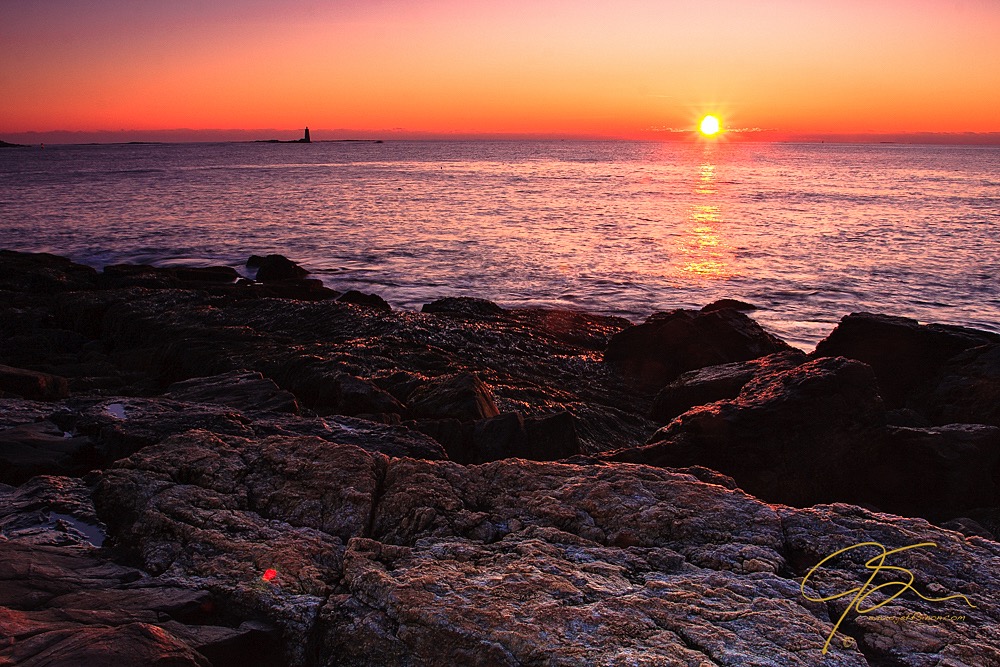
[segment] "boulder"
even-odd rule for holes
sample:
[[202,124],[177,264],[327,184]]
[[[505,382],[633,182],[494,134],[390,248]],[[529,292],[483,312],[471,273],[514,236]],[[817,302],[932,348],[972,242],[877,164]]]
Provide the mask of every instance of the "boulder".
[[409,398],[409,410],[412,415],[419,418],[442,419],[454,418],[463,421],[473,421],[495,417],[499,415],[492,392],[475,374],[465,372],[437,377],[429,380],[412,392]]
[[350,290],[339,297],[336,301],[364,306],[378,310],[388,312],[392,310],[390,305],[380,296],[376,294],[367,294],[354,290]]
[[934,324],[922,325],[914,319],[869,313],[853,313],[844,317],[831,334],[817,345],[814,356],[841,356],[859,360],[871,366],[878,379],[881,393],[889,408],[906,407],[916,392],[924,391],[937,376],[947,361],[967,349],[987,344],[1000,342],[1000,335],[963,327]]
[[477,317],[502,315],[507,311],[495,303],[485,299],[466,297],[446,297],[422,306],[421,312],[436,314],[445,314]]
[[1000,344],[992,344],[969,349],[960,353],[942,365],[940,371],[927,390],[914,396],[913,404],[933,422],[938,424],[961,423],[976,423],[1000,426]]
[[650,415],[653,420],[664,424],[691,408],[721,400],[736,398],[743,386],[756,377],[762,375],[793,368],[807,362],[806,353],[796,350],[772,354],[754,360],[710,366],[683,373],[662,389],[655,397]]
[[723,298],[708,304],[701,308],[701,312],[710,312],[719,310],[730,309],[740,311],[753,311],[758,309],[752,304],[742,301],[730,298]]
[[69,393],[68,383],[65,378],[45,373],[7,366],[0,365],[0,394],[11,394],[34,400],[56,400],[67,397]]
[[44,253],[24,253],[7,250],[0,250],[0,289],[19,292],[47,294],[60,292],[95,289],[97,280],[97,272],[94,268],[74,263],[66,258]]
[[218,375],[191,379],[175,383],[169,386],[164,394],[166,398],[193,403],[207,403],[228,406],[243,411],[271,411],[298,414],[299,407],[293,394],[278,387],[273,380],[264,377],[260,372],[241,369]]
[[733,308],[704,312],[679,309],[652,315],[642,324],[625,329],[612,337],[604,354],[605,361],[618,367],[643,389],[654,390],[662,387],[686,371],[719,364],[753,359],[774,353],[792,351],[791,347],[762,328],[756,322]]
[[284,256],[279,254],[271,254],[264,256],[252,255],[246,262],[247,268],[257,268],[256,280],[262,282],[270,282],[288,280],[295,280],[304,278],[309,272]]
[[352,416],[362,414],[402,414],[405,410],[404,406],[390,394],[369,381],[341,371],[319,359],[302,357],[293,359],[274,375],[281,385],[287,388],[307,406],[322,415],[337,414]]
[[884,423],[884,409],[871,368],[860,362],[840,357],[820,358],[792,369],[764,373],[744,385],[738,397],[695,408],[679,416],[652,436],[647,446],[604,454],[603,459],[670,467],[705,466],[732,477],[745,490],[765,500],[799,506],[838,501],[866,502],[856,485],[871,463],[872,447]]

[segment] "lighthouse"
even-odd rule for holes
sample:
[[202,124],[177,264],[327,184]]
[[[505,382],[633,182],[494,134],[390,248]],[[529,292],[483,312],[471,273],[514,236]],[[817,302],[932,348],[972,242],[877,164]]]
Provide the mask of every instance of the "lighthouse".
[[308,127],[306,127],[304,131],[304,136],[302,140],[301,139],[302,143],[311,143],[310,132]]

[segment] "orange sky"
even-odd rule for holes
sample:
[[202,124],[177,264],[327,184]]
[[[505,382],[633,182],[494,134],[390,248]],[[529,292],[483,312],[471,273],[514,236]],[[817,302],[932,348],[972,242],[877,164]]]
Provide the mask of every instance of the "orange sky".
[[334,128],[420,132],[581,134],[654,138],[668,128],[691,129],[702,114],[717,111],[727,128],[764,128],[786,133],[1000,132],[1000,2],[989,0],[774,1],[770,2],[635,0],[611,2],[441,0],[421,3],[392,0],[308,1],[109,0],[0,1],[0,137],[30,131],[195,128]]

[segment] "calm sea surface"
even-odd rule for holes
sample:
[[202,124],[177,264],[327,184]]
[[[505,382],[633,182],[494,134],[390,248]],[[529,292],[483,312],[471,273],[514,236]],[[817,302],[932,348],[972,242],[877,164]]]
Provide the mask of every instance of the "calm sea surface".
[[279,252],[303,264],[333,288],[378,292],[396,307],[412,309],[443,295],[486,297],[507,306],[539,305],[621,315],[637,321],[658,310],[700,306],[720,297],[741,298],[762,308],[753,315],[772,332],[809,349],[847,312],[868,310],[1000,331],[1000,148],[892,145],[668,144],[613,142],[346,142],[309,144],[199,144],[59,146],[0,150],[0,248],[58,253],[97,267],[126,261],[162,265],[242,265],[250,254]]

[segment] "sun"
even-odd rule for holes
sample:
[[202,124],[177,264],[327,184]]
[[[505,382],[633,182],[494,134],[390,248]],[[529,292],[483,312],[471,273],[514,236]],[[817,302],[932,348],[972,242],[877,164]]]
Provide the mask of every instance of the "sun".
[[720,132],[721,126],[719,119],[715,116],[711,115],[707,115],[701,120],[699,128],[701,133],[707,137],[714,136]]

